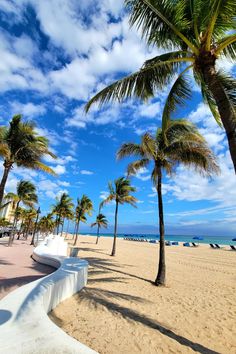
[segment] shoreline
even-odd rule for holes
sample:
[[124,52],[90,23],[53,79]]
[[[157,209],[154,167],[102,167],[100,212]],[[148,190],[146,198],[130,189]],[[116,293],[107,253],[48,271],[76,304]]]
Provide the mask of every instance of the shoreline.
[[[210,245],[210,243],[216,244],[216,243],[220,245],[223,248],[228,247],[232,245],[236,247],[236,242],[231,240],[231,242],[229,239],[228,243],[222,243],[217,240],[217,242],[209,241],[204,242],[204,240],[195,240],[191,239],[185,240],[178,240],[172,239],[171,241],[170,237],[180,237],[181,239],[181,236],[173,235],[166,235],[165,237],[165,241],[175,242],[179,242],[179,245],[183,247],[183,243],[189,242],[198,244],[199,246],[204,245]],[[139,238],[139,240],[145,239],[150,240],[154,240],[158,241],[156,243],[160,242],[158,237],[153,238],[149,238],[150,235],[144,236],[145,235],[143,234],[135,234],[136,238]],[[84,234],[79,234],[78,237],[97,237],[96,234],[88,233],[82,233]],[[115,237],[111,234],[102,234],[101,233],[100,238],[104,237],[105,238],[111,238]],[[123,234],[119,234],[118,236],[117,234],[117,239],[124,239],[124,235]],[[73,238],[73,234],[69,233],[67,234]],[[130,242],[140,242],[135,240],[134,240],[130,240]],[[142,237],[139,236],[143,235]],[[184,236],[187,237],[189,236]]]

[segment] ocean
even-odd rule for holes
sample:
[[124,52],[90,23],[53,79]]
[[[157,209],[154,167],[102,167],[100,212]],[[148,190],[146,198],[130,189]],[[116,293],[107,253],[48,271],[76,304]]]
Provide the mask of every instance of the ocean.
[[[165,235],[165,240],[170,241],[187,242],[191,242],[207,244],[214,243],[212,244],[229,245],[231,244],[236,246],[236,242],[231,240],[235,237],[229,236],[211,236],[197,235],[195,236],[203,237],[203,240],[194,240],[192,234],[191,236],[181,235]],[[121,238],[128,237],[132,237],[138,239],[142,239],[143,238],[151,240],[159,240],[159,235],[151,234],[118,234],[117,237]],[[103,237],[113,237],[113,234],[109,234],[101,233],[100,236]],[[96,236],[96,234],[94,233],[80,233],[83,235],[87,235]]]

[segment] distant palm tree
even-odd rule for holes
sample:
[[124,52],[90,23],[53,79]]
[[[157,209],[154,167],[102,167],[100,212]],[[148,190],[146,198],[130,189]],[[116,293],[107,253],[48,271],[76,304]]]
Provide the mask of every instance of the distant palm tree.
[[63,232],[64,225],[64,221],[69,212],[70,213],[71,213],[73,206],[72,200],[67,193],[63,193],[60,197],[57,198],[57,202],[54,206],[53,209],[53,213],[56,214],[57,217],[56,222],[57,230],[57,234],[59,234],[59,227],[61,223],[62,225],[62,231],[60,232]]
[[171,175],[175,167],[180,163],[182,163],[187,166],[192,166],[201,173],[209,176],[219,171],[214,155],[207,145],[206,141],[199,133],[194,125],[184,120],[177,120],[173,121],[168,121],[165,133],[162,129],[158,129],[155,136],[153,136],[147,133],[142,136],[140,144],[134,143],[126,143],[122,145],[117,154],[118,159],[133,156],[140,158],[129,164],[127,169],[129,175],[136,174],[140,168],[144,168],[152,162],[153,166],[151,177],[153,183],[156,189],[158,197],[159,221],[160,244],[158,273],[155,282],[156,285],[164,285],[166,281],[165,250],[165,243],[164,216],[162,196],[162,179],[164,170]]
[[18,207],[18,209],[16,215],[16,225],[20,219],[21,221],[21,222],[18,232],[17,240],[21,239],[20,238],[20,237],[22,230],[24,221],[25,209],[26,208]]
[[114,181],[114,187],[110,181],[108,185],[109,193],[108,197],[101,203],[101,207],[102,206],[113,201],[115,202],[115,217],[114,234],[113,245],[112,249],[111,256],[115,256],[116,250],[117,228],[118,206],[123,204],[126,203],[130,204],[135,207],[135,204],[137,200],[134,196],[130,195],[131,192],[135,192],[136,188],[130,185],[130,180],[123,177],[120,177]]
[[30,182],[30,181],[22,180],[17,183],[17,189],[16,194],[14,193],[8,193],[5,197],[5,199],[11,199],[15,204],[16,202],[16,206],[14,214],[15,215],[13,223],[13,232],[12,232],[10,237],[9,238],[9,246],[11,246],[13,242],[14,238],[14,229],[16,226],[16,220],[17,220],[19,204],[22,202],[24,205],[33,207],[32,206],[38,201],[38,198],[36,194],[36,188],[33,183]]
[[66,232],[65,238],[67,238],[68,233],[70,224],[70,222],[74,220],[74,212],[75,211],[71,210],[66,214],[66,219],[68,220]]
[[55,226],[55,221],[53,219],[53,215],[54,214],[50,213],[45,216],[42,217],[39,222],[38,225],[39,230],[44,233],[52,232]]
[[11,223],[6,219],[4,218],[6,217],[0,217],[0,227],[6,227],[11,225]]
[[[130,24],[138,28],[149,45],[171,51],[146,61],[142,66],[140,70],[122,79],[115,82],[98,93],[87,103],[86,110],[95,102],[105,103],[116,100],[120,102],[131,97],[136,97],[146,100],[162,91],[168,84],[172,85],[167,98],[164,110],[163,123],[164,128],[171,113],[177,105],[182,105],[189,97],[194,85],[189,82],[193,77],[202,92],[202,97],[208,105],[217,122],[224,127],[227,137],[231,156],[236,173],[236,100],[235,96],[236,82],[234,78],[224,71],[224,61],[220,62],[220,59],[236,60],[236,49],[235,0],[229,0],[191,0],[187,1],[179,0],[126,0],[126,4],[130,13]],[[188,71],[192,71],[192,75],[188,77]]]
[[107,228],[108,222],[104,214],[99,213],[96,218],[96,221],[90,225],[92,226],[90,227],[93,227],[97,225],[97,235],[96,244],[98,244],[99,235],[99,231],[101,227]]
[[2,203],[5,186],[9,173],[15,164],[18,166],[46,172],[55,175],[55,172],[41,161],[46,154],[56,159],[56,157],[48,148],[48,140],[44,137],[38,135],[35,130],[33,122],[27,122],[23,123],[22,121],[21,114],[13,117],[10,123],[10,127],[4,126],[0,127],[0,155],[4,160],[3,164],[4,168],[3,176],[0,185],[0,206]]
[[84,194],[80,200],[78,197],[77,202],[76,211],[75,215],[76,221],[76,227],[74,245],[75,246],[77,242],[79,229],[80,222],[86,222],[87,218],[86,218],[85,214],[92,215],[93,205],[92,201],[90,200],[88,196],[85,195]]
[[27,240],[29,233],[33,232],[34,220],[37,216],[37,212],[35,208],[31,208],[29,209],[25,209],[24,216],[24,226],[23,237]]

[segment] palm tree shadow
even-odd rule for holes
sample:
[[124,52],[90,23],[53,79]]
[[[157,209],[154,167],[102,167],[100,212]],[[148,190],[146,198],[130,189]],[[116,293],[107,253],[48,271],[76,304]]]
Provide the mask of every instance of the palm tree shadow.
[[128,272],[117,269],[117,268],[121,268],[121,266],[117,264],[113,261],[109,261],[100,259],[95,257],[87,257],[83,258],[86,259],[88,261],[89,265],[95,268],[96,268],[107,271],[108,272],[114,272],[134,278],[153,284],[153,282],[152,280],[137,276],[137,275],[129,273]]
[[127,307],[119,305],[111,301],[115,298],[118,298],[126,300],[132,300],[138,302],[147,302],[147,300],[134,296],[128,294],[124,294],[105,290],[97,288],[84,288],[77,296],[78,301],[86,301],[90,304],[88,305],[97,308],[98,303],[103,306],[107,309],[115,314],[121,314],[123,318],[137,322],[138,322],[148,327],[158,331],[164,335],[174,340],[182,345],[190,348],[194,351],[203,354],[221,354],[204,346],[199,343],[190,340],[182,336],[177,334],[173,331],[167,328],[163,325],[145,315],[138,312]]
[[85,247],[81,248],[81,251],[87,252],[91,252],[98,253],[106,255],[110,255],[110,253],[109,253],[105,250],[98,250],[91,248],[83,248]]

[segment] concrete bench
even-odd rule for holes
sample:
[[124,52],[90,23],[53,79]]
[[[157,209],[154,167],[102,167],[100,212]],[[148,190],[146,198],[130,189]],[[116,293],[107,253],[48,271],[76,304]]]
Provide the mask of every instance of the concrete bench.
[[64,256],[60,256],[47,253],[47,248],[43,245],[35,248],[32,257],[38,262],[58,268],[54,273],[32,282],[17,289],[9,294],[0,301],[0,353],[9,354],[50,354],[48,353],[57,354],[63,353],[70,354],[95,354],[96,352],[68,335],[53,323],[46,314],[52,310],[62,301],[81,290],[87,284],[87,275],[88,263],[84,260],[77,258],[68,258]]

